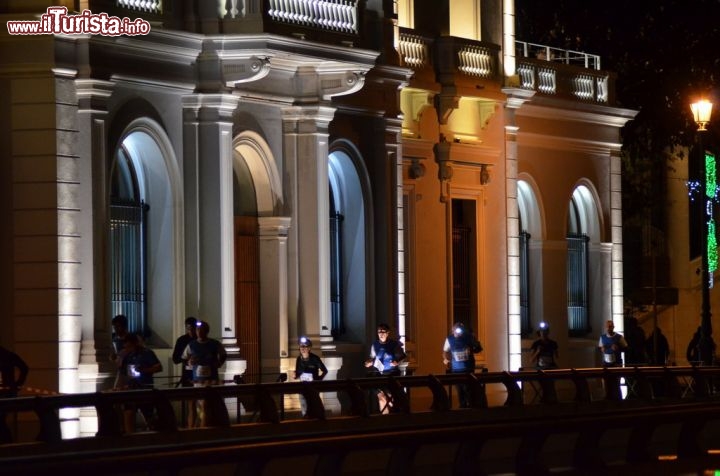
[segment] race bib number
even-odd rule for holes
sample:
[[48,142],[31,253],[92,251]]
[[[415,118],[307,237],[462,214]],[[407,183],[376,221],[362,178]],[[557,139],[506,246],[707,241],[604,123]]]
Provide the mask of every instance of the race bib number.
[[211,366],[203,365],[198,365],[196,369],[196,376],[199,377],[203,378],[207,378],[211,377],[212,373],[212,368]]
[[610,353],[610,354],[605,353],[604,355],[603,353],[604,358],[604,362],[607,363],[611,364],[616,362],[616,357],[614,353]]
[[304,382],[308,382],[313,380],[313,375],[310,373],[306,373],[308,372],[300,374],[300,380]]
[[384,365],[382,361],[376,358],[373,365],[378,371],[382,373],[384,370]]
[[453,359],[457,362],[464,362],[468,360],[469,360],[469,353],[467,349],[466,350],[460,351],[453,351],[452,353]]

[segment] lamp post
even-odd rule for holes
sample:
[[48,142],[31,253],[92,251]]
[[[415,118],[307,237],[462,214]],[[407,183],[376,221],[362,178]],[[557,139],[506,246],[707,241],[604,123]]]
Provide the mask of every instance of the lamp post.
[[[699,358],[703,365],[713,365],[714,344],[712,337],[712,330],[710,296],[710,284],[708,242],[709,225],[712,218],[713,201],[716,190],[708,191],[708,183],[712,184],[714,189],[715,177],[708,181],[708,168],[706,162],[706,156],[703,144],[703,135],[706,130],[706,126],[710,119],[712,111],[712,103],[706,100],[701,100],[690,105],[695,121],[698,125],[698,147],[700,151],[700,196],[699,205],[702,211],[702,218],[703,226],[701,243],[702,243],[701,285],[702,293],[701,322],[701,333],[699,347]],[[711,173],[715,173],[714,168]]]

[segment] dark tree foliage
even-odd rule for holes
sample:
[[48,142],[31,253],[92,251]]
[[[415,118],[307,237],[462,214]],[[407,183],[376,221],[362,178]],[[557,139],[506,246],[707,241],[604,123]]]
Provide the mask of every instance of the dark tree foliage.
[[[668,159],[687,160],[687,155],[681,152],[668,156],[673,146],[692,146],[696,137],[696,127],[688,104],[703,95],[715,103],[713,119],[704,138],[705,145],[716,151],[720,132],[720,95],[717,90],[720,73],[720,0],[610,0],[602,1],[574,0],[516,0],[517,39],[601,55],[602,69],[617,72],[616,94],[618,106],[638,110],[638,115],[623,128],[623,212],[625,233],[637,233],[643,225],[662,232],[666,231],[665,212],[667,202],[665,187]],[[627,246],[631,240],[625,239],[625,253],[636,252]]]

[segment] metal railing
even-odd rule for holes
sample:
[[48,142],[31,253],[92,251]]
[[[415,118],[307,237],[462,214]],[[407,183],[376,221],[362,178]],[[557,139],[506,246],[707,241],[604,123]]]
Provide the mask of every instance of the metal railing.
[[[623,464],[659,464],[651,444],[658,436],[666,440],[677,461],[707,461],[714,436],[706,431],[711,422],[720,422],[720,408],[717,404],[720,367],[641,367],[635,368],[577,369],[371,378],[339,381],[302,382],[114,392],[8,399],[0,401],[0,414],[35,413],[40,430],[35,441],[0,445],[0,474],[39,474],[60,463],[65,470],[86,471],[103,468],[103,472],[142,473],[154,468],[178,469],[201,464],[226,462],[257,469],[282,456],[311,455],[316,474],[341,474],[343,459],[352,452],[386,450],[389,437],[393,443],[388,468],[399,462],[413,468],[418,450],[424,445],[443,443],[453,455],[454,464],[490,464],[480,460],[480,441],[509,438],[521,439],[511,463],[518,474],[533,474],[541,467],[545,441],[551,435],[573,434],[576,442],[568,449],[571,465],[580,471],[596,467],[606,452],[600,437],[611,430],[626,431],[632,436],[614,448]],[[62,440],[60,409],[95,407],[98,417],[97,437]],[[125,405],[153,405],[158,416],[153,431],[124,435],[117,413]],[[206,415],[205,429],[181,429],[173,402],[204,400]],[[390,415],[375,414],[370,404],[377,388],[392,395],[393,411]],[[471,409],[454,409],[448,388],[461,384],[469,386]],[[284,396],[300,395],[308,402],[305,418],[283,413]],[[328,416],[322,397],[334,395],[347,401],[342,415]],[[507,396],[500,405],[489,404],[488,389],[499,384]],[[246,412],[233,422],[227,404],[244,406]],[[417,408],[417,396],[431,394],[430,407]],[[193,463],[180,455],[204,455]],[[673,430],[654,431],[662,425],[675,425]]]
[[600,56],[572,50],[557,48],[545,45],[537,44],[521,41],[516,41],[516,56],[523,58],[532,58],[569,65],[573,65],[596,70],[600,70]]

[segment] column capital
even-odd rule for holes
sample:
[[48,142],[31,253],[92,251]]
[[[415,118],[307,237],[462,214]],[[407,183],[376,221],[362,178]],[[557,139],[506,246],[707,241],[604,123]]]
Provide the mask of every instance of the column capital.
[[75,86],[78,105],[78,112],[107,113],[107,103],[113,92],[116,83],[103,80],[82,78],[84,79],[75,79]]
[[216,121],[225,122],[230,122],[235,111],[240,101],[240,97],[230,94],[194,94],[182,97],[182,102],[186,121],[214,122]]
[[258,226],[259,228],[258,233],[260,238],[267,237],[287,237],[288,231],[291,225],[291,217],[281,217],[273,216],[271,217],[258,217]]
[[326,132],[330,121],[333,119],[336,109],[332,107],[321,105],[313,105],[311,106],[293,106],[282,109],[283,133],[297,133],[301,134],[306,133]]
[[519,88],[512,88],[508,87],[501,90],[507,96],[506,104],[507,108],[513,109],[517,109],[521,107],[524,103],[530,100],[535,95],[535,91]]

